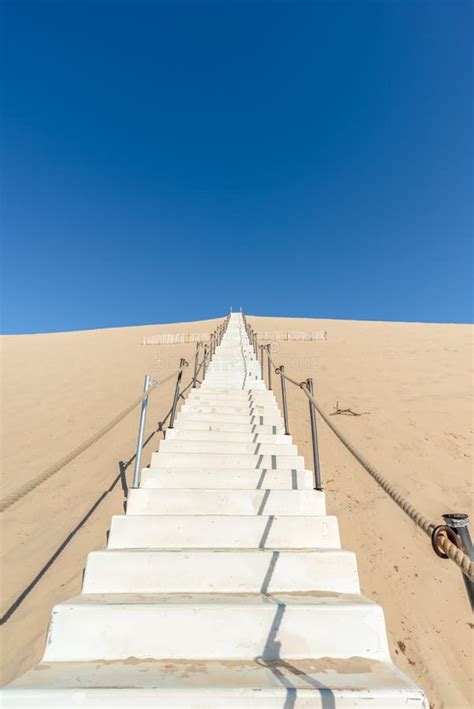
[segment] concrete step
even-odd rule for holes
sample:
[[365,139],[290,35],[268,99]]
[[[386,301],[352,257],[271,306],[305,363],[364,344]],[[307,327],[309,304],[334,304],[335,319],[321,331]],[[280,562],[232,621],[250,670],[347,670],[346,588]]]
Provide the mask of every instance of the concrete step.
[[[240,381],[233,383],[233,387],[237,390],[245,389],[248,390],[262,390],[266,389],[265,385],[263,380],[257,380],[253,381],[249,379],[244,379],[244,378]],[[223,386],[229,386],[230,384],[227,380],[224,384],[223,382],[218,382],[214,383],[210,381],[206,380],[201,384],[201,389],[210,390],[214,388],[218,388],[219,390]]]
[[216,659],[241,660],[261,657],[266,660],[306,658],[343,658],[362,657],[382,661],[390,661],[382,608],[359,594],[332,594],[312,592],[268,594],[84,594],[54,606],[44,657],[44,662],[124,660],[128,658],[181,659]]
[[428,704],[422,692],[390,663],[355,657],[350,659],[293,659],[228,661],[164,660],[139,659],[103,663],[91,662],[67,662],[43,663],[16,680],[1,692],[3,709],[69,709],[74,706],[110,709],[162,708],[213,709],[240,709],[244,707],[262,709],[279,707],[291,709],[352,709],[428,709]]
[[276,413],[273,415],[246,414],[216,413],[202,413],[181,411],[177,414],[176,421],[176,427],[178,427],[178,423],[185,422],[191,420],[195,422],[200,421],[204,421],[208,423],[217,423],[222,422],[234,424],[245,424],[250,425],[255,424],[266,425],[281,425],[283,421],[282,417]]
[[182,440],[174,438],[168,438],[161,441],[159,445],[159,452],[204,453],[225,453],[229,454],[280,455],[292,455],[296,456],[298,451],[297,446],[288,444],[279,445],[274,443],[247,442],[215,441],[210,441]]
[[240,593],[273,593],[307,591],[323,591],[339,593],[360,593],[355,555],[351,552],[339,550],[285,551],[243,550],[206,550],[184,549],[180,550],[106,550],[90,552],[87,560],[82,593]]
[[314,490],[283,490],[201,489],[152,489],[142,488],[128,490],[127,515],[247,515],[310,516],[326,514],[324,493]]
[[312,471],[304,470],[236,470],[229,471],[215,470],[160,470],[158,474],[155,470],[148,468],[142,470],[141,488],[174,489],[230,489],[243,489],[250,490],[259,489],[263,490],[270,489],[304,489],[311,490],[314,486],[314,477]]
[[238,400],[242,400],[253,399],[257,401],[264,400],[264,401],[269,400],[275,401],[275,397],[273,392],[267,389],[255,391],[249,390],[238,390],[226,388],[218,389],[211,391],[207,391],[200,388],[191,390],[190,397],[197,398],[228,398]]
[[187,453],[180,453],[154,452],[151,457],[150,469],[187,469],[191,468],[198,469],[210,468],[214,470],[220,468],[224,470],[245,469],[280,469],[278,468],[301,470],[305,468],[303,456],[285,455],[241,454]]
[[291,435],[277,434],[259,434],[236,432],[196,430],[167,429],[166,434],[166,440],[205,442],[244,443],[261,444],[292,445],[292,439]]
[[205,413],[220,414],[232,414],[249,416],[256,415],[260,416],[281,417],[281,414],[276,404],[254,404],[254,403],[239,405],[235,405],[224,403],[207,403],[194,402],[181,405],[181,412],[201,414]]
[[112,516],[107,548],[116,549],[142,548],[147,549],[196,548],[214,548],[218,549],[241,548],[254,548],[278,550],[293,549],[340,548],[340,543],[337,520],[334,516],[307,517],[299,516],[193,515],[129,515]]
[[[237,433],[245,433],[280,434],[284,434],[284,427],[283,422],[279,423],[263,424],[257,422],[251,423],[249,419],[246,423],[241,423],[237,424],[231,421],[223,421],[216,417],[217,420],[212,421],[204,420],[196,420],[188,415],[187,419],[184,415],[182,420],[176,421],[175,428],[178,431],[196,430],[228,432]],[[171,429],[167,429],[167,435]]]

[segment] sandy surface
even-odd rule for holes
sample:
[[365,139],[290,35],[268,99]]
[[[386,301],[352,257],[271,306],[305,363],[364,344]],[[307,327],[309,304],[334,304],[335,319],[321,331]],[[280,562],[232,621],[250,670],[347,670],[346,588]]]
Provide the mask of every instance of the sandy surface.
[[[256,330],[328,330],[328,341],[279,343],[272,357],[298,379],[314,377],[317,396],[328,413],[337,404],[366,414],[359,417],[337,416],[333,419],[350,438],[430,519],[438,520],[445,511],[469,511],[472,467],[472,330],[471,326],[381,323],[297,319],[249,318]],[[436,558],[425,535],[418,531],[321,422],[319,428],[322,468],[329,512],[339,516],[343,545],[357,552],[363,592],[383,604],[392,653],[397,665],[424,688],[433,707],[469,707],[474,703],[469,682],[472,669],[472,620],[460,573],[450,562]],[[174,368],[180,356],[193,356],[194,345],[141,346],[141,336],[162,332],[211,331],[218,321],[2,338],[3,411],[2,436],[3,495],[28,480],[103,425],[130,402],[142,388],[144,372],[160,376]],[[101,441],[2,516],[2,614],[8,608],[92,508],[99,503],[2,628],[2,683],[18,675],[40,659],[52,605],[79,592],[87,551],[104,546],[112,514],[123,511],[124,494],[119,477],[121,461],[127,462],[134,453],[138,414],[136,410]],[[310,466],[308,402],[297,388],[288,388],[291,432]],[[147,431],[152,432],[169,407],[172,390],[172,383],[152,396]],[[162,435],[157,432],[144,450],[145,465]],[[134,464],[125,471],[130,484]]]

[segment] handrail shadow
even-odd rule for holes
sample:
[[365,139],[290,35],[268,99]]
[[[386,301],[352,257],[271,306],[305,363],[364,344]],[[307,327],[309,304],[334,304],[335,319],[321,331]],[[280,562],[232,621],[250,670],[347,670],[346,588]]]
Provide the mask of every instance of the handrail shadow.
[[[80,530],[83,527],[103,501],[115,488],[120,481],[124,497],[123,500],[124,512],[126,509],[126,505],[129,488],[126,477],[126,471],[136,459],[136,452],[126,461],[118,461],[119,471],[109,487],[103,491],[80,520],[57,548],[28,585],[23,590],[0,618],[0,626],[4,625],[18,609],[29,595],[48,570],[54,563]],[[157,428],[150,433],[143,443],[142,451],[156,434],[165,431],[163,427],[171,415],[172,408],[171,407],[164,419],[158,422]],[[180,398],[186,399],[183,395],[190,387],[189,384],[181,393]]]

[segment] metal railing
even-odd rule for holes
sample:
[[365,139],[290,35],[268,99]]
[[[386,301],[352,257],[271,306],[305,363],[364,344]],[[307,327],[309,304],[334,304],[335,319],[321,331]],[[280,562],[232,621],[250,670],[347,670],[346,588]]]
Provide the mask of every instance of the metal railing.
[[[177,374],[172,404],[169,414],[170,420],[167,429],[173,429],[179,400],[184,397],[184,392],[191,387],[195,388],[198,383],[203,383],[197,378],[202,368],[202,380],[205,376],[207,367],[214,355],[217,347],[221,342],[227,327],[230,317],[230,312],[223,322],[219,324],[210,336],[210,345],[196,342],[196,351],[193,359],[194,367],[191,380],[185,389],[181,389],[182,380],[184,369],[190,365],[185,359],[181,358]],[[147,373],[145,377],[144,392],[139,420],[134,472],[132,488],[140,488],[141,478],[141,460],[148,405],[148,396],[152,388],[151,377]],[[203,352],[202,362],[198,365],[201,348]]]

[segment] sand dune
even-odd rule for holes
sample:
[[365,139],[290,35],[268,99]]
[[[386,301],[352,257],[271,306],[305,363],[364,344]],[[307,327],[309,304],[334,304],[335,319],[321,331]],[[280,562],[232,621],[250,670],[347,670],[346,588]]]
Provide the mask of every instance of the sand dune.
[[[257,330],[327,330],[328,341],[278,343],[272,357],[297,379],[313,376],[317,396],[328,413],[337,403],[365,415],[333,417],[338,426],[430,519],[439,520],[443,511],[469,511],[472,467],[472,327],[463,326],[248,317]],[[322,422],[319,427],[323,478],[329,511],[339,517],[344,546],[357,552],[363,592],[383,604],[394,658],[398,666],[422,686],[434,707],[471,707],[472,620],[460,573],[450,562],[438,559],[431,550],[429,540],[411,523],[342,446]],[[90,435],[126,406],[142,389],[144,372],[160,377],[175,368],[180,356],[192,357],[194,344],[141,346],[142,336],[168,332],[211,332],[218,320],[201,322],[43,335],[4,337],[2,343],[3,412],[2,423],[3,496],[28,480]],[[2,524],[2,614],[7,609],[79,524],[75,534],[2,628],[2,683],[20,674],[41,657],[52,605],[79,592],[87,551],[104,546],[111,515],[123,511],[124,496],[119,472],[135,451],[138,409],[93,447],[4,514]],[[298,388],[288,388],[291,432],[310,466],[308,403]],[[151,396],[147,433],[151,433],[168,410],[173,388],[171,383]],[[163,435],[157,432],[145,448],[144,465]],[[130,464],[125,473],[130,484],[133,468]],[[273,377],[278,399],[279,382]]]

